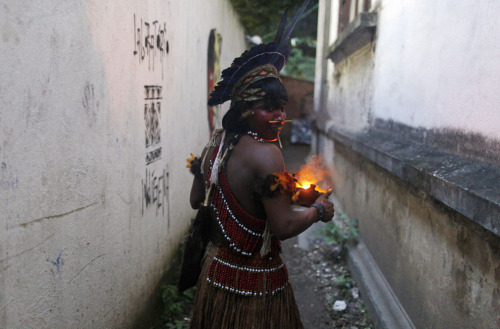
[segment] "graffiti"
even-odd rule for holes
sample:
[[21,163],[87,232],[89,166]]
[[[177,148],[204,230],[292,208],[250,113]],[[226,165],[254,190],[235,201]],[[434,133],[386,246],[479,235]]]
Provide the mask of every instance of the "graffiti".
[[7,164],[3,161],[1,165],[0,178],[0,189],[5,190],[16,190],[19,184],[18,180],[12,173],[7,170]]
[[157,160],[161,159],[162,149],[160,146],[161,138],[160,120],[161,114],[162,86],[154,85],[144,85],[145,99],[144,109],[145,131],[145,137],[146,155],[145,160],[147,165]]
[[145,130],[146,138],[146,148],[153,146],[160,143],[161,139],[160,120],[161,110],[161,106],[160,102],[152,102],[150,103],[146,103],[144,109]]
[[146,165],[147,165],[159,159],[161,159],[162,148],[161,147],[157,149],[147,153],[146,154],[145,161],[146,159]]
[[64,260],[62,257],[62,252],[59,252],[58,256],[55,261],[51,261],[51,264],[55,267],[53,268],[52,269],[52,274],[54,279],[59,279],[61,275],[61,269],[63,264],[64,266]]
[[152,22],[143,21],[142,19],[138,23],[134,14],[134,49],[133,54],[138,57],[140,64],[147,59],[148,63],[148,69],[154,72],[157,58],[158,58],[162,67],[162,79],[163,77],[163,65],[165,58],[169,51],[169,44],[166,35],[166,23],[160,23],[156,20]]
[[162,99],[162,86],[156,85],[146,85],[145,88],[145,100],[157,100]]
[[168,214],[168,190],[169,186],[168,177],[168,168],[163,169],[160,173],[157,173],[153,170],[148,170],[146,167],[146,172],[145,179],[142,180],[142,203],[141,214],[145,215],[144,214],[145,210],[152,207],[155,211],[157,217],[160,212],[163,217],[166,209]]
[[10,202],[14,202],[16,199],[16,193],[1,193],[1,191],[14,191],[18,189],[19,185],[19,181],[15,174],[8,170],[6,162],[2,162],[0,172],[0,204],[4,207],[8,206]]

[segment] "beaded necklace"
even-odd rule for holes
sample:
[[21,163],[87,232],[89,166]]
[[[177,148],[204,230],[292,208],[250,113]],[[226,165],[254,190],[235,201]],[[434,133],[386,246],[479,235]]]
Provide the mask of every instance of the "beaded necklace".
[[256,141],[261,142],[265,142],[265,140],[259,137],[257,133],[250,130],[250,131],[247,132],[247,134],[255,139]]

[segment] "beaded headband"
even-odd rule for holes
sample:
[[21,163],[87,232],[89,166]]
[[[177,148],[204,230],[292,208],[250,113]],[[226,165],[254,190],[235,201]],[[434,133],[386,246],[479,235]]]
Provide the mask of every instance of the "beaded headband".
[[250,71],[239,80],[235,85],[233,89],[232,98],[238,101],[242,100],[247,101],[253,101],[263,99],[266,93],[260,88],[247,88],[252,84],[263,79],[270,78],[275,78],[280,80],[279,74],[276,69],[273,65],[268,64],[266,65],[260,66]]

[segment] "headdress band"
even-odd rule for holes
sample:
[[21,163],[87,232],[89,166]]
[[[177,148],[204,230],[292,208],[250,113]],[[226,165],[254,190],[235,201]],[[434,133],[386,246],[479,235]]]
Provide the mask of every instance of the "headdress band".
[[275,78],[281,81],[278,73],[276,67],[270,64],[266,64],[255,68],[251,70],[241,78],[234,86],[231,98],[238,101],[242,100],[247,101],[255,101],[264,98],[265,92],[260,88],[247,88],[251,85],[263,79],[270,78]]

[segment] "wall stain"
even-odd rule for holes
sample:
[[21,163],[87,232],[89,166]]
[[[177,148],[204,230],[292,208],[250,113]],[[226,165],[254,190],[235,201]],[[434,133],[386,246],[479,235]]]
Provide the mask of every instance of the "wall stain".
[[[54,234],[52,234],[43,240],[39,243],[32,247],[28,249],[26,249],[19,253],[12,256],[7,256],[5,260],[3,260],[1,261],[6,263],[10,260],[21,256],[37,248],[47,241],[48,240],[55,236],[55,232]],[[1,269],[4,270],[5,270],[9,268],[11,266],[7,264],[6,266]]]
[[86,209],[95,205],[99,203],[100,202],[95,202],[91,204],[83,207],[81,207],[65,213],[47,216],[40,218],[34,220],[29,222],[20,224],[21,227],[25,228],[28,226],[46,219],[51,219],[64,217],[69,215]]
[[70,283],[80,275],[85,269],[87,267],[95,261],[100,258],[108,254],[102,254],[94,258],[81,268],[78,272],[69,282]]
[[82,104],[88,117],[88,121],[89,127],[93,127],[97,121],[97,114],[99,103],[96,99],[95,94],[95,89],[92,83],[87,82],[84,89],[82,100]]

